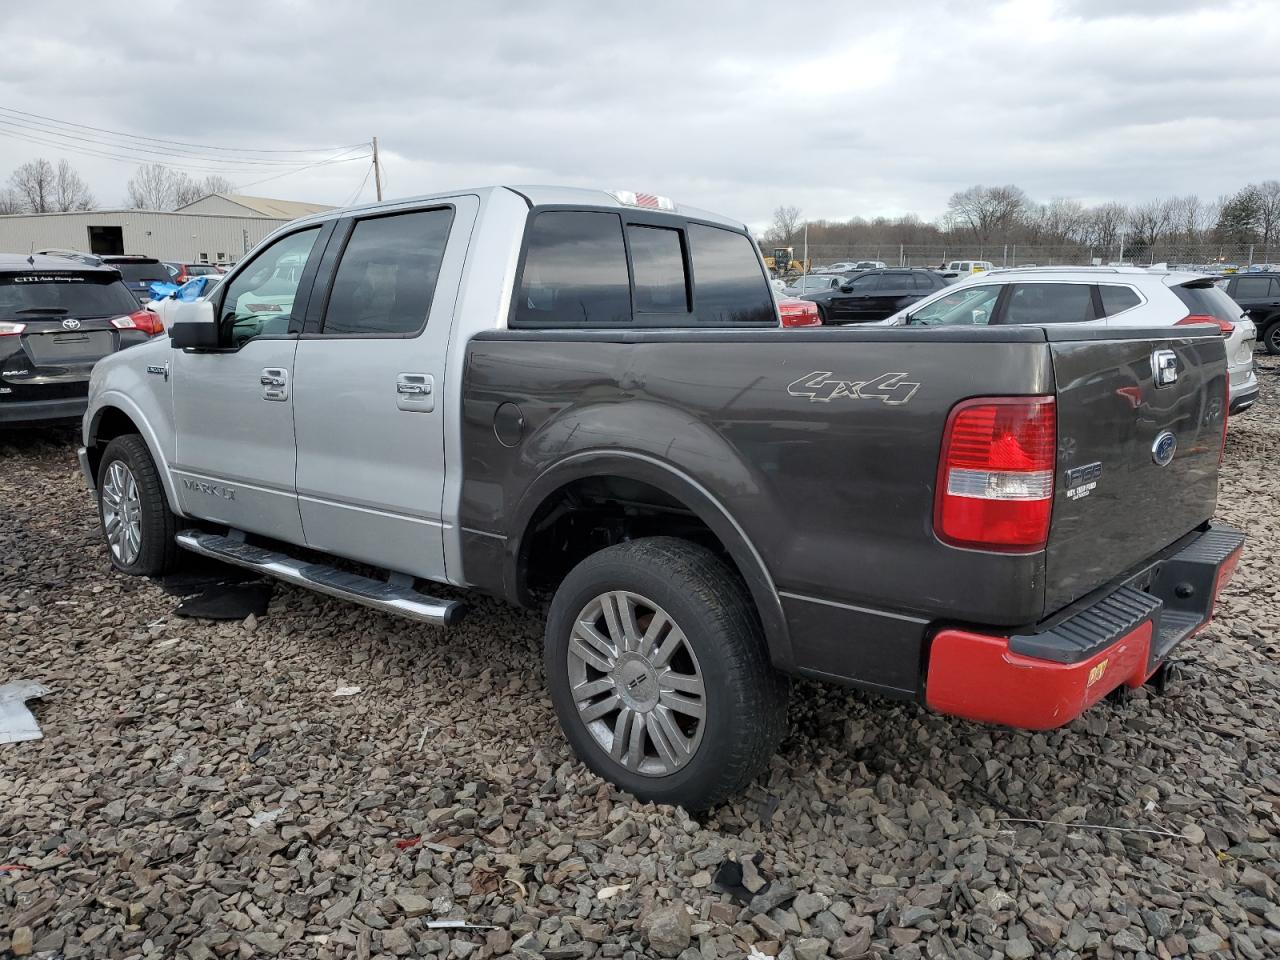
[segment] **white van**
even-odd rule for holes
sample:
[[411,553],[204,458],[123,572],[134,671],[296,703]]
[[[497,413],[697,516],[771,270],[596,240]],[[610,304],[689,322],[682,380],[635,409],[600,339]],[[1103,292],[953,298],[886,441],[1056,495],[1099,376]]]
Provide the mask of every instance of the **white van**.
[[946,268],[945,273],[957,273],[961,278],[991,270],[995,267],[988,261],[951,261]]

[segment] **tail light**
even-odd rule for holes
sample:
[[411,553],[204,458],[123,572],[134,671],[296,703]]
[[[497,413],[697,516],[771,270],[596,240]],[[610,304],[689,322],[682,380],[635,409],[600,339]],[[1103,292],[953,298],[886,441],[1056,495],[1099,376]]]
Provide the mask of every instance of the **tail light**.
[[22,323],[5,321],[0,321],[0,336],[21,335],[26,328],[26,324]]
[[142,309],[125,316],[113,318],[110,323],[118,329],[135,329],[150,336],[154,336],[162,333],[164,329],[163,322],[157,314],[149,310]]
[[783,298],[778,301],[779,313],[781,317],[781,326],[787,327],[821,326],[821,319],[816,302],[794,298]]
[[1009,552],[1035,552],[1047,544],[1053,502],[1056,455],[1056,405],[1053,396],[981,398],[965,401],[952,408],[945,429],[937,483],[934,530],[941,541],[957,546]]
[[1234,331],[1234,325],[1231,321],[1222,319],[1211,315],[1203,315],[1191,314],[1176,322],[1174,326],[1212,324],[1217,326],[1224,337],[1229,337]]

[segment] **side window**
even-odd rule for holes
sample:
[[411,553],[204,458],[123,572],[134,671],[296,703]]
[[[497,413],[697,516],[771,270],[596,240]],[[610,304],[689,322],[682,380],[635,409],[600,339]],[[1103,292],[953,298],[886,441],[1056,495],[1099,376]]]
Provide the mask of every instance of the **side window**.
[[1104,284],[1099,286],[1104,315],[1110,317],[1139,305],[1141,298],[1131,287]]
[[909,315],[909,325],[938,326],[963,325],[985,325],[989,323],[1002,288],[995,284],[969,287],[951,292],[918,309]]
[[934,281],[928,274],[922,273],[913,274],[916,291],[931,291],[935,289]]
[[682,236],[682,231],[675,229],[629,224],[627,230],[634,276],[634,304],[636,313],[688,313],[690,308]]
[[390,215],[356,221],[335,274],[321,330],[324,335],[413,335],[425,328],[453,216],[452,209],[437,209]]
[[536,215],[528,231],[526,256],[514,320],[515,324],[574,326],[629,323],[631,319],[630,287],[621,220],[616,214],[602,212],[544,211]]
[[694,281],[694,307],[699,323],[778,325],[776,309],[753,241],[745,235],[714,227],[691,223],[688,230]]
[[1008,324],[1040,324],[1081,322],[1094,319],[1090,286],[1083,283],[1022,283],[1012,285],[1010,297],[1004,320]]
[[1237,280],[1235,299],[1260,299],[1270,296],[1271,279],[1264,277],[1242,277]]
[[850,284],[852,293],[865,294],[875,291],[879,285],[879,276],[874,274],[862,276],[854,279]]
[[948,266],[948,271],[959,271],[962,265],[958,262],[951,262]]
[[885,291],[893,291],[914,290],[915,286],[913,278],[910,274],[904,273],[886,273],[881,275],[881,283],[879,289]]
[[256,337],[288,334],[295,299],[303,271],[320,229],[316,227],[289,235],[275,242],[255,257],[230,283],[222,300],[219,324],[220,342],[238,348]]

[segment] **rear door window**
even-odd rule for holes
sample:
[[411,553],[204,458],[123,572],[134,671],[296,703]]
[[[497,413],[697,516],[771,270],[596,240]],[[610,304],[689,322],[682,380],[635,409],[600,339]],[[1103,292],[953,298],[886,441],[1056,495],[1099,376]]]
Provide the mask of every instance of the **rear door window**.
[[544,211],[537,214],[528,232],[526,257],[514,320],[517,324],[539,326],[619,325],[631,322],[631,299],[627,261],[620,217],[614,213],[579,211]]
[[690,224],[688,232],[694,276],[694,308],[699,324],[738,325],[778,325],[776,309],[753,241],[745,235],[722,229],[698,224]]
[[917,273],[913,275],[914,279],[914,284],[917,291],[930,291],[935,289],[932,279],[924,273]]
[[322,328],[324,335],[373,336],[413,336],[425,328],[453,217],[453,209],[443,208],[359,220],[355,224],[335,273]]
[[1012,285],[1003,322],[1007,324],[1039,324],[1084,322],[1095,319],[1090,284],[1056,283],[1021,283]]
[[627,227],[635,285],[635,312],[640,313],[689,313],[689,299],[681,230],[630,223]]
[[1242,277],[1237,280],[1235,295],[1237,299],[1262,299],[1270,296],[1271,280],[1265,277]]
[[1111,317],[1137,306],[1141,303],[1141,299],[1134,289],[1126,286],[1103,284],[1099,286],[1104,315]]
[[120,272],[124,280],[130,282],[167,282],[170,278],[169,273],[161,263],[138,263],[118,262],[109,264]]

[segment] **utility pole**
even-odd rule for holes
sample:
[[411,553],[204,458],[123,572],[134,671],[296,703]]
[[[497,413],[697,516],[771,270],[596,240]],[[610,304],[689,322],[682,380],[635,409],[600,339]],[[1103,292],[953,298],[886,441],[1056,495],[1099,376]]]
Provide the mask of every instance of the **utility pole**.
[[376,191],[376,197],[378,201],[382,201],[383,195],[381,169],[379,161],[378,140],[377,136],[372,137],[372,160],[374,171]]
[[804,225],[803,242],[803,256],[802,273],[806,276],[809,272],[808,235],[808,224],[806,220]]

